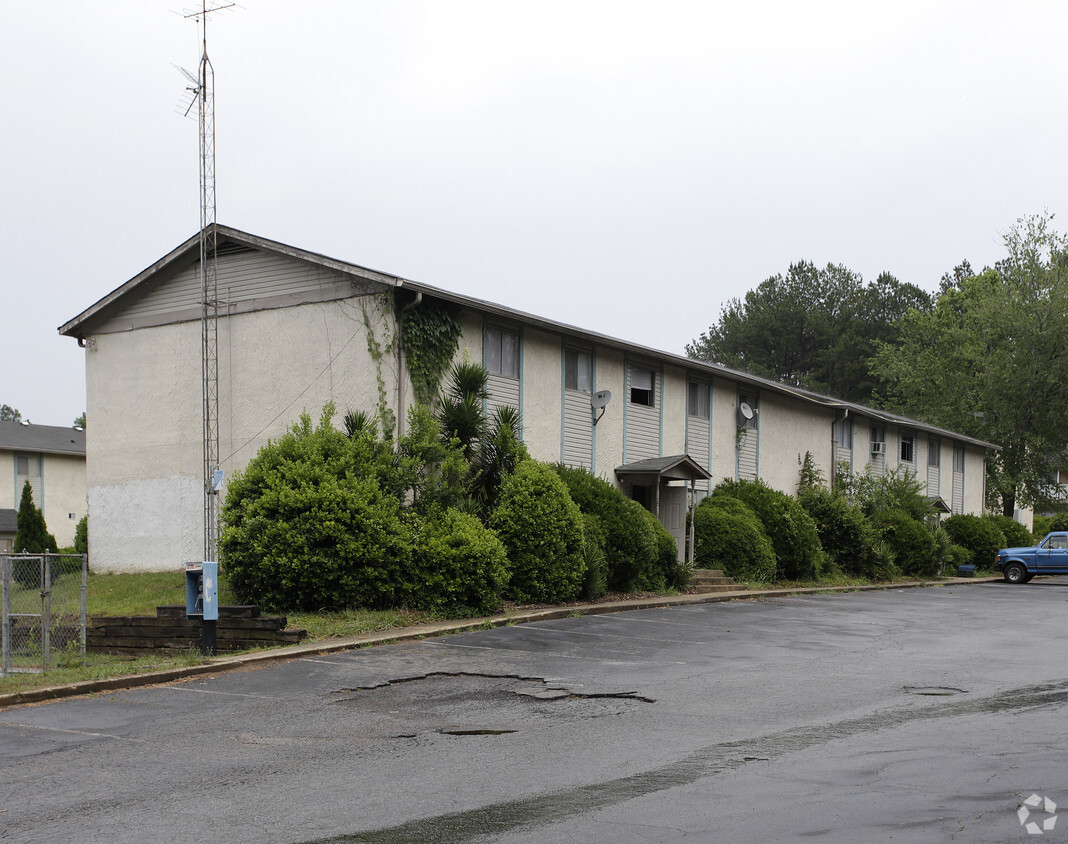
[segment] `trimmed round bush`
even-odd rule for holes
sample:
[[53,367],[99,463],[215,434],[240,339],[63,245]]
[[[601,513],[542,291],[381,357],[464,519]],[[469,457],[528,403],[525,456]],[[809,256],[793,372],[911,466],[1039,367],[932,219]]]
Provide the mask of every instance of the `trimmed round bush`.
[[776,572],[776,560],[772,544],[755,513],[741,501],[725,497],[704,498],[694,511],[695,562],[698,566],[721,569],[738,581],[761,583],[774,580]]
[[819,577],[825,562],[825,555],[820,545],[816,524],[795,499],[769,487],[761,481],[737,481],[727,480],[720,483],[713,492],[713,496],[735,498],[747,504],[757,516],[771,540],[777,559],[777,576],[792,580],[814,580]]
[[892,549],[897,567],[906,575],[917,577],[931,577],[937,575],[938,565],[935,540],[931,532],[923,523],[916,520],[906,511],[898,509],[890,509],[876,513],[872,520],[881,537]]
[[489,526],[497,533],[507,551],[511,567],[511,578],[507,592],[509,597],[521,603],[556,603],[573,600],[578,596],[584,583],[585,567],[582,551],[584,540],[580,511],[569,495],[567,487],[552,468],[535,460],[525,460],[518,464],[514,472],[507,475],[501,489],[500,502],[489,518]]
[[666,542],[646,517],[651,515],[638,503],[628,498],[609,482],[584,469],[557,464],[552,467],[566,485],[573,500],[584,514],[596,515],[601,529],[597,538],[605,558],[608,589],[625,592],[640,589],[661,588],[665,574]]
[[811,516],[816,525],[821,546],[828,558],[829,565],[845,573],[878,580],[892,578],[895,572],[877,552],[879,534],[859,506],[852,504],[842,495],[823,487],[810,487],[799,495],[798,500],[803,509]]
[[245,469],[231,477],[220,516],[222,525],[219,541],[220,564],[238,601],[259,604],[271,610],[303,610],[338,609],[356,606],[387,607],[396,604],[396,590],[411,560],[412,536],[401,518],[398,499],[381,491],[373,466],[381,459],[380,448],[370,435],[348,438],[332,428],[326,410],[315,430],[306,413],[281,439],[267,443]]
[[491,614],[500,608],[509,573],[507,553],[500,539],[475,516],[449,508],[443,515],[433,514],[420,522],[411,569],[407,574],[402,599],[409,606],[416,609],[439,612],[453,617],[466,617]]
[[992,514],[981,517],[991,522],[1001,530],[1005,543],[1004,547],[1026,547],[1033,544],[1031,532],[1023,525],[1011,518],[1000,514]]
[[990,568],[994,565],[997,551],[1006,546],[1005,537],[1000,527],[990,520],[973,515],[957,514],[944,520],[941,525],[949,534],[955,544],[963,546],[972,552],[974,564],[982,568]]

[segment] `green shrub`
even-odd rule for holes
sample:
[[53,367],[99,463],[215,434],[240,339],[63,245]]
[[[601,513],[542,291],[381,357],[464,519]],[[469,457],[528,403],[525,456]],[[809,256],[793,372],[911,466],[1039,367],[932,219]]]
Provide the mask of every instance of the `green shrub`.
[[[1068,511],[1057,515],[1052,518],[1047,533],[1053,531],[1068,531]],[[1043,534],[1043,539],[1045,535]]]
[[675,539],[653,514],[641,507],[647,529],[653,536],[656,546],[655,568],[647,574],[641,587],[659,592],[667,586],[682,588],[688,585],[689,575],[678,562],[678,547]]
[[664,569],[661,545],[667,546],[658,530],[651,529],[647,511],[638,503],[629,499],[609,482],[594,475],[589,470],[556,464],[552,467],[566,485],[572,498],[583,513],[596,516],[600,526],[598,541],[606,562],[608,588],[617,591],[656,588],[658,582],[663,585]]
[[1052,528],[1053,517],[1035,515],[1033,518],[1032,543],[1036,543],[1044,538],[1051,532]]
[[916,473],[902,467],[880,474],[874,474],[870,467],[862,474],[847,480],[849,495],[861,508],[867,516],[871,517],[876,513],[887,510],[904,510],[914,521],[922,521],[932,510],[924,495],[926,485],[918,479]]
[[795,499],[766,485],[760,481],[740,481],[724,480],[713,490],[713,497],[725,496],[743,501],[754,511],[771,540],[776,556],[778,577],[793,580],[814,580],[819,577],[825,562],[825,556],[820,544],[816,524]]
[[1011,518],[1000,514],[992,514],[981,517],[991,522],[1001,530],[1005,545],[1000,547],[1026,547],[1033,544],[1031,532],[1025,527]]
[[220,515],[222,526],[219,542],[220,563],[237,600],[276,610],[295,609],[310,611],[358,606],[385,607],[396,604],[396,591],[411,560],[412,536],[401,518],[398,498],[383,491],[378,476],[392,465],[392,456],[366,433],[349,438],[331,427],[332,406],[328,405],[314,430],[307,413],[282,437],[265,445],[244,470],[232,476]]
[[79,554],[88,554],[88,516],[86,513],[79,521],[76,527],[73,552]]
[[[947,566],[954,570],[957,566],[973,564],[974,554],[968,549],[961,545],[953,544],[950,547],[947,557]],[[952,570],[946,573],[954,574],[956,572]]]
[[956,514],[944,520],[941,524],[956,544],[963,546],[972,552],[974,564],[982,568],[991,568],[994,564],[997,551],[1006,546],[1005,537],[1000,527],[992,521],[974,515]]
[[695,509],[694,520],[695,561],[698,566],[721,569],[737,580],[749,583],[762,583],[774,580],[776,572],[776,560],[772,544],[755,513],[741,501],[723,496],[705,498]]
[[400,600],[411,608],[442,613],[454,617],[466,617],[491,614],[500,608],[509,574],[507,553],[499,538],[474,516],[451,508],[441,514],[434,514],[418,523],[416,545],[410,570],[406,574]]
[[821,546],[828,558],[829,566],[842,572],[876,580],[892,579],[895,573],[892,566],[888,567],[878,552],[879,534],[859,506],[852,504],[838,491],[833,492],[822,486],[810,486],[799,494],[798,500],[803,509],[811,516],[816,525]]
[[511,577],[507,594],[516,601],[527,603],[555,603],[572,600],[578,596],[584,582],[585,568],[582,553],[584,538],[580,511],[569,495],[567,487],[552,468],[538,461],[527,459],[517,465],[514,472],[505,476],[500,493],[500,503],[490,516],[489,525],[497,533],[507,550],[511,568]]
[[936,576],[938,569],[938,561],[936,555],[936,542],[931,532],[923,523],[916,520],[905,510],[891,509],[876,513],[872,521],[882,538],[892,549],[896,565],[905,575],[917,577],[927,577]]

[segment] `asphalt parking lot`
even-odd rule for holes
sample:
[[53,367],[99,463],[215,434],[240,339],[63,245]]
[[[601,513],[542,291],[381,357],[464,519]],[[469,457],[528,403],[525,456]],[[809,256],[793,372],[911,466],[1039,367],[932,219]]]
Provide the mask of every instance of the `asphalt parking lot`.
[[[1045,841],[1068,833],[1047,808],[1068,800],[1061,737],[1068,687],[1065,651],[1068,578],[1046,578],[1021,586],[990,583],[694,605],[547,621],[299,659],[264,668],[0,710],[0,842],[153,841],[206,838],[273,842],[648,841],[1032,841],[1025,823],[1046,824]],[[1033,793],[1053,803],[1023,804]]]

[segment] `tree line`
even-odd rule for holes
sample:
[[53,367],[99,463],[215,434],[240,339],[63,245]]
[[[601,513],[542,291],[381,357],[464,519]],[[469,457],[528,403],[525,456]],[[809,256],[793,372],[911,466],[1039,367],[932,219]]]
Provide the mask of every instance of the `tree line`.
[[1004,237],[1004,257],[977,273],[966,260],[944,275],[934,295],[884,272],[872,283],[842,265],[799,262],[723,306],[718,322],[685,347],[689,356],[877,408],[890,410],[1001,446],[988,461],[988,504],[1010,517],[1018,506],[1062,510],[1065,502],[1055,474],[1068,460],[1068,237],[1053,229],[1053,215],[1046,212],[1019,219]]

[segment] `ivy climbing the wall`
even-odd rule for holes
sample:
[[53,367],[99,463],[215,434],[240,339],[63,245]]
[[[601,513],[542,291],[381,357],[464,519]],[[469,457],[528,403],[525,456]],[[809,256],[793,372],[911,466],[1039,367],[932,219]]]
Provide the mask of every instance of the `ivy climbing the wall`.
[[401,315],[403,347],[416,401],[423,406],[431,406],[436,398],[442,377],[452,362],[457,349],[461,330],[456,307],[448,303],[434,300],[425,300],[417,306],[403,310]]
[[[388,350],[393,348],[395,340],[390,329],[390,321],[387,317],[392,306],[392,295],[387,292],[372,297],[372,304],[377,319],[373,319],[365,303],[361,302],[361,307],[365,329],[368,354],[374,363],[378,395],[377,412],[386,441],[392,439],[396,424],[396,414],[389,405],[385,379],[383,371],[383,364]],[[384,335],[381,341],[376,334],[374,322],[381,324]]]

